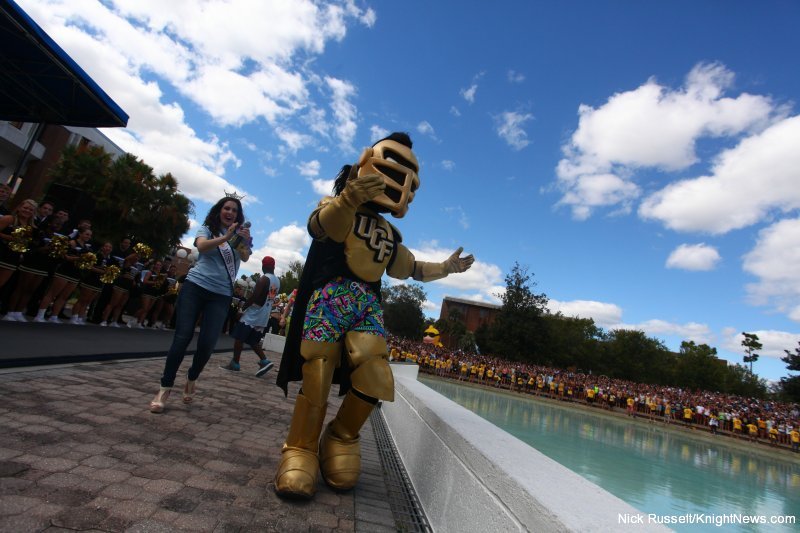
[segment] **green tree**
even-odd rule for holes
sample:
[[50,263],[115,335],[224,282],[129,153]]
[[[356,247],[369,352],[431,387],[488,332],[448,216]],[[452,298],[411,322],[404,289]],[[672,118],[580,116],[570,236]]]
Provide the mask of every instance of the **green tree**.
[[727,365],[724,380],[724,385],[721,392],[747,397],[766,398],[767,386],[766,380],[759,378],[744,366],[739,364]]
[[750,364],[750,372],[752,372],[753,363],[759,359],[759,355],[754,351],[759,350],[764,346],[759,341],[759,337],[755,334],[743,332],[744,339],[741,344],[745,349],[746,354],[743,358],[743,361]]
[[[780,379],[780,393],[785,400],[793,402],[800,402],[800,376],[789,376]],[[798,346],[793,353],[788,350],[784,350],[787,356],[780,359],[787,364],[787,370],[796,372],[800,372],[800,342],[798,342]]]
[[694,341],[682,341],[675,374],[675,384],[682,387],[713,391],[721,391],[724,385],[724,373],[727,365],[717,358],[717,349],[704,344],[696,345]]
[[442,338],[441,342],[449,348],[456,349],[460,347],[461,339],[467,332],[462,312],[458,309],[452,308],[449,312],[447,318],[437,320],[434,325],[439,331]]
[[548,332],[546,349],[544,350],[545,358],[543,362],[556,367],[581,369],[585,371],[596,370],[600,367],[600,344],[604,337],[604,333],[601,328],[597,327],[591,318],[565,317],[560,313],[552,315],[544,315],[543,320]]
[[537,294],[532,291],[536,284],[525,268],[515,262],[510,273],[505,277],[506,291],[501,295],[502,305],[491,328],[490,340],[490,350],[494,353],[512,360],[538,362],[543,361],[546,335],[546,327],[542,318],[547,309],[548,299],[544,293]]
[[301,261],[291,261],[288,266],[287,270],[279,277],[281,284],[281,293],[289,294],[299,286],[299,282],[304,265]]
[[423,335],[425,320],[421,307],[428,297],[420,284],[402,284],[381,288],[385,327],[388,331],[397,336],[420,341]]
[[153,169],[131,154],[125,154],[112,161],[111,156],[99,146],[69,146],[63,150],[61,158],[50,172],[54,182],[81,190],[94,199],[95,207],[92,217],[93,237],[97,240],[109,240],[115,243],[126,235],[153,248],[156,255],[164,255],[180,243],[180,239],[189,230],[189,217],[193,212],[193,205],[178,189],[177,179],[169,173],[159,176],[153,175]]
[[607,339],[603,344],[602,359],[602,372],[612,377],[646,383],[667,384],[672,380],[671,371],[675,364],[674,357],[660,340],[646,336],[644,332],[636,330],[617,329],[610,332]]

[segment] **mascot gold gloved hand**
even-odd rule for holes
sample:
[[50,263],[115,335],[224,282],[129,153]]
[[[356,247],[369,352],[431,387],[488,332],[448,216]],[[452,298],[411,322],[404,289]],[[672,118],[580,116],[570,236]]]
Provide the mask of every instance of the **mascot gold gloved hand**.
[[[420,184],[419,167],[409,136],[404,133],[393,133],[364,151],[355,165],[345,165],[336,177],[333,196],[323,198],[309,217],[308,227],[312,240],[299,285],[277,382],[287,395],[289,381],[302,381],[274,482],[275,491],[280,497],[309,499],[315,494],[319,471],[326,483],[336,490],[351,490],[357,483],[361,469],[359,431],[379,400],[394,401],[394,382],[389,366],[380,296],[381,279],[384,273],[394,278],[430,281],[468,270],[474,261],[473,255],[461,257],[462,247],[442,263],[420,262],[402,242],[401,233],[382,216],[387,213],[396,218],[405,216]],[[322,430],[332,383],[340,384],[340,394],[345,396],[335,418]]]

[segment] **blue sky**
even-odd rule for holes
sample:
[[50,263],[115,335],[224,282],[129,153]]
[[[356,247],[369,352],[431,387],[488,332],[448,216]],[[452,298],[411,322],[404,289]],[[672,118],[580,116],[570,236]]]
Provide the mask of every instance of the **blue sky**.
[[201,218],[226,189],[246,193],[245,214],[253,222],[257,258],[274,255],[281,273],[290,260],[303,259],[308,247],[305,220],[341,165],[354,162],[363,148],[390,130],[410,132],[421,164],[421,187],[407,217],[396,222],[408,246],[423,260],[442,260],[460,245],[478,259],[470,272],[426,285],[428,315],[437,316],[444,295],[498,303],[504,277],[516,260],[535,275],[536,289],[551,298],[551,310],[594,319],[603,329],[638,328],[676,350],[684,338],[713,345],[725,359],[741,363],[741,331],[756,332],[765,346],[753,370],[771,380],[787,374],[779,357],[800,342],[800,129],[799,3],[788,1],[741,2],[529,1],[232,1],[166,2],[151,0],[19,0],[19,4],[131,115],[128,128],[103,130],[118,146],[139,156],[159,172],[173,172]]

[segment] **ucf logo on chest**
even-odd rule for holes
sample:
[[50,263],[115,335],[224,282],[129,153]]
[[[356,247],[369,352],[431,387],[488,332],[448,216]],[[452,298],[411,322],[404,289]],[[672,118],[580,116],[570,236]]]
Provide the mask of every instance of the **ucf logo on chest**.
[[382,263],[391,255],[394,249],[394,244],[390,229],[379,225],[378,219],[363,213],[356,213],[356,218],[354,234],[365,243],[367,248],[373,252],[375,262]]

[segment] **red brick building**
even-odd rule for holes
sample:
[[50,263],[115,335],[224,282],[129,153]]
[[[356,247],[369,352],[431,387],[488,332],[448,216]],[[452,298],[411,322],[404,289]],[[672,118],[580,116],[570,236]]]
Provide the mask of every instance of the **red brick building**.
[[460,314],[463,322],[467,330],[474,333],[482,324],[491,324],[494,320],[501,307],[498,305],[475,301],[445,296],[441,307],[440,320],[445,320],[449,318],[450,314],[453,310],[457,310]]

